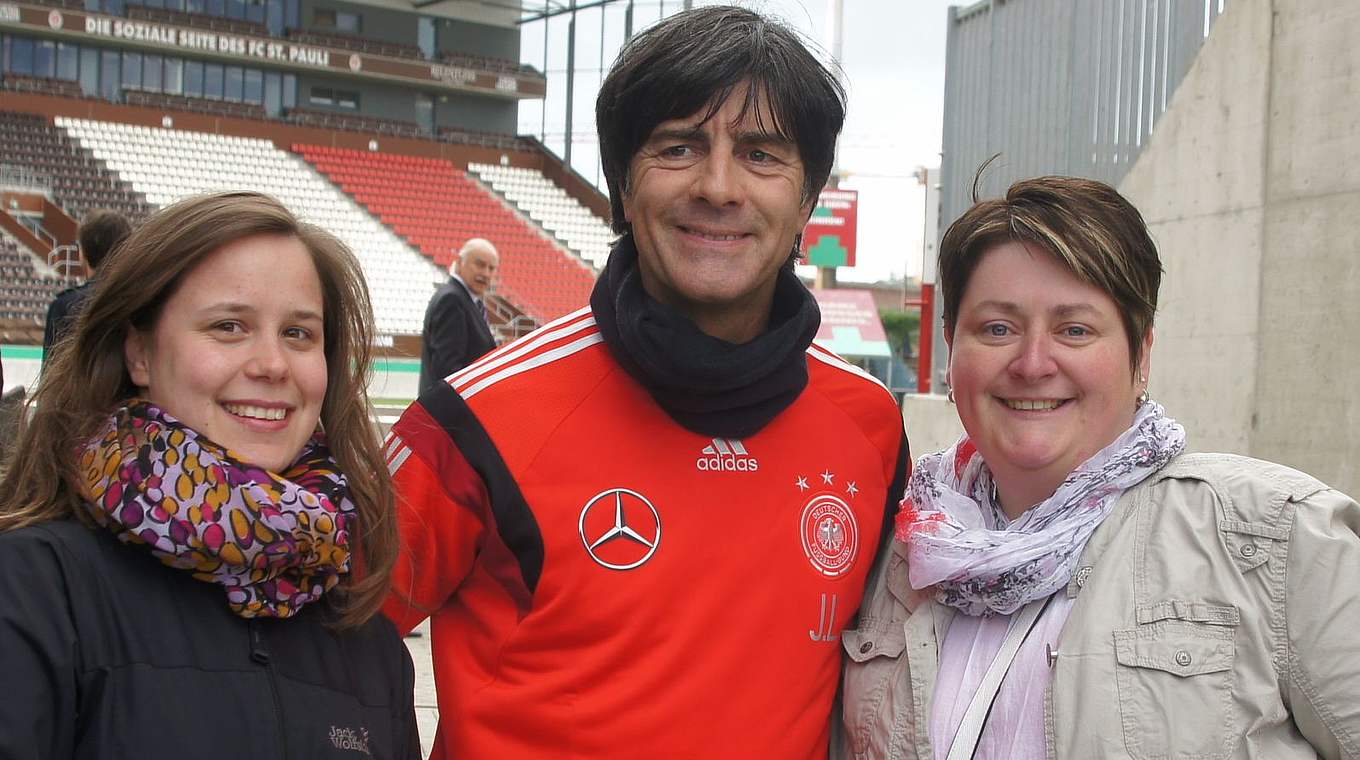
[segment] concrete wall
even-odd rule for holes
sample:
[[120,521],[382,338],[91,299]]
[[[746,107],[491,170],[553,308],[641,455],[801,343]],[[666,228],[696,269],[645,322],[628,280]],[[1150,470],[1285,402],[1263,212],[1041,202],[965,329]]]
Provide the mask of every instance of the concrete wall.
[[902,406],[903,418],[913,461],[923,455],[940,451],[953,445],[964,432],[954,404],[948,402],[945,396],[932,394],[912,394],[904,397]]
[[1175,94],[1161,123],[1119,189],[1140,209],[1160,250],[1165,269],[1155,329],[1149,390],[1187,427],[1192,449],[1249,453],[1257,362],[1264,186],[1262,158],[1266,143],[1266,108],[1269,72],[1270,8],[1263,3],[1235,2],[1220,19]]
[[1269,105],[1269,141],[1264,158],[1267,182],[1256,415],[1252,454],[1296,465],[1354,494],[1360,492],[1360,401],[1351,389],[1360,373],[1360,178],[1360,100],[1360,50],[1354,43],[1360,33],[1360,4],[1345,0],[1324,3],[1275,0]]
[[1234,3],[1219,21],[1176,94],[1164,120],[1119,188],[1142,210],[1159,245],[1166,269],[1154,348],[1151,389],[1189,429],[1194,449],[1237,451],[1299,467],[1352,494],[1360,490],[1360,402],[1348,391],[1360,368],[1360,166],[1360,104],[1350,95],[1360,88],[1360,51],[1352,43],[1360,31],[1360,3],[1263,0]]

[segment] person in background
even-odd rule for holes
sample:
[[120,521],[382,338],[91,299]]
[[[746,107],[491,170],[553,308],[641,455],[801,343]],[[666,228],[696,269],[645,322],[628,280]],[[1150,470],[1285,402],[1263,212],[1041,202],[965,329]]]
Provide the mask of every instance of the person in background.
[[495,247],[486,239],[474,238],[465,243],[450,268],[450,280],[436,291],[427,307],[423,324],[423,341],[420,380],[420,393],[427,392],[449,375],[463,368],[495,347],[484,300],[499,268],[499,256]]
[[276,200],[256,193],[225,193],[182,200],[144,221],[106,266],[78,324],[43,376],[0,486],[0,759],[125,757],[264,758],[352,756],[418,759],[411,659],[389,620],[375,614],[388,588],[397,539],[392,492],[364,391],[373,333],[370,302],[359,263],[336,237],[298,220]]
[[812,343],[821,319],[815,301],[792,270],[800,233],[830,172],[844,113],[844,91],[790,29],[745,9],[711,5],[671,15],[629,41],[601,86],[596,114],[618,240],[585,308],[561,318],[471,364],[422,396],[393,427],[387,450],[402,508],[402,550],[387,611],[406,630],[429,617],[440,721],[433,758],[756,758],[808,760],[826,758],[840,665],[839,633],[856,608],[906,475],[906,449],[901,414],[891,394],[877,381]]
[[1003,198],[979,202],[952,224],[941,242],[939,267],[950,391],[965,433],[953,447],[918,459],[897,519],[897,541],[877,569],[856,629],[845,632],[844,725],[838,758],[1027,758],[1356,758],[1360,753],[1360,600],[1346,579],[1360,577],[1360,504],[1304,473],[1280,465],[1228,454],[1187,453],[1187,431],[1148,395],[1154,318],[1163,266],[1139,212],[1111,187],[1088,179],[1046,177],[1014,183]]
[[86,281],[79,285],[59,292],[49,307],[44,327],[43,348],[44,366],[50,359],[52,349],[61,338],[68,334],[85,301],[89,296],[100,268],[108,256],[131,232],[132,226],[128,218],[118,212],[107,209],[97,209],[87,213],[81,223],[77,235],[80,253],[87,266],[88,274]]

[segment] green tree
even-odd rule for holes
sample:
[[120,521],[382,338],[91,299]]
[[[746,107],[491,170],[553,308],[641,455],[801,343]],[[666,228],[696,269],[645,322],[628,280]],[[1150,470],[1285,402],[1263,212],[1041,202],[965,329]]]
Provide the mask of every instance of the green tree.
[[[888,338],[890,349],[905,361],[915,358],[919,344],[920,313],[915,310],[909,311],[884,309],[880,313],[880,318]],[[911,356],[903,356],[906,338],[910,340]]]

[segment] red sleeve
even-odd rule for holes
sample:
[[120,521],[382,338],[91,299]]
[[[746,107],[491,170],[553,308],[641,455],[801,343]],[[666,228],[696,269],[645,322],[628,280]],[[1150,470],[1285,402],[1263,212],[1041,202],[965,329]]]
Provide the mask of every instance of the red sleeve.
[[393,574],[392,588],[383,610],[403,634],[443,606],[469,574],[481,548],[488,523],[488,495],[482,480],[439,426],[418,404],[411,406],[394,427],[387,444],[389,465],[392,469],[399,518],[400,550]]

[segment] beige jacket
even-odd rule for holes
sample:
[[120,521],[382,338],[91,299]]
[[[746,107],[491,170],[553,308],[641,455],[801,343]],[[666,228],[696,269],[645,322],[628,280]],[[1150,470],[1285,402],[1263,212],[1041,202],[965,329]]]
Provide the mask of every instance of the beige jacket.
[[[1049,759],[1088,760],[1095,758],[1232,758],[1273,760],[1300,758],[1360,758],[1360,504],[1304,474],[1278,465],[1230,455],[1192,454],[1179,457],[1122,497],[1086,547],[1066,594],[1077,597],[1061,637],[1046,709]],[[953,617],[951,609],[909,593],[904,546],[895,542],[876,569],[862,607],[858,629],[844,631],[843,725],[832,752],[834,758],[934,760],[934,750],[926,733],[937,671],[938,647]]]

